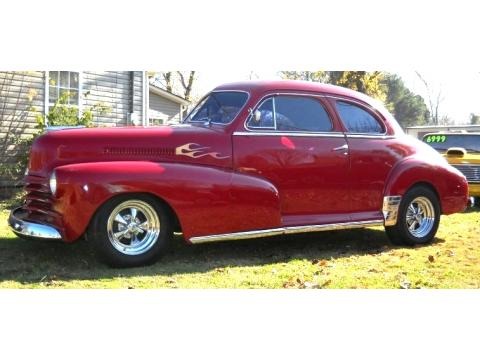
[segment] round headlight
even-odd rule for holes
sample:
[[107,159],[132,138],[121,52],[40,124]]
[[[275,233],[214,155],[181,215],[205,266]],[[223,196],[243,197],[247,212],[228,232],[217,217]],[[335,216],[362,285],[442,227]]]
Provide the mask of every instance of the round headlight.
[[55,171],[53,171],[50,177],[49,183],[50,189],[53,195],[55,195],[56,194],[57,186],[56,174]]

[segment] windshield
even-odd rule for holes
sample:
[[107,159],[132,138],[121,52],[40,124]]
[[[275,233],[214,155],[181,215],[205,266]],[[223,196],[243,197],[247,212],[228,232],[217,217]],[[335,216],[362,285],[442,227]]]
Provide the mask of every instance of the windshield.
[[202,100],[186,118],[184,122],[204,122],[224,124],[230,123],[238,114],[246,102],[248,97],[247,93],[242,92],[224,91],[222,92],[212,92]]
[[480,152],[480,134],[428,134],[423,137],[423,141],[427,143],[431,146],[438,151],[447,151],[449,148],[454,147],[464,148],[466,150],[470,152]]

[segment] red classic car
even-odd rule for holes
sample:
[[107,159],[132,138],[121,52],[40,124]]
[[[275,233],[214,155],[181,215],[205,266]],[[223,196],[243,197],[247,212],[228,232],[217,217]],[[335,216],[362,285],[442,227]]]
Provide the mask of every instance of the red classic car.
[[203,98],[182,124],[176,126],[74,129],[53,131],[39,137],[32,146],[28,171],[25,179],[27,195],[23,206],[12,211],[9,222],[14,232],[23,237],[75,241],[86,235],[104,261],[113,266],[134,266],[150,263],[160,256],[175,232],[182,232],[186,242],[195,244],[214,241],[253,238],[273,235],[383,225],[392,243],[408,245],[428,243],[433,239],[439,224],[440,215],[463,211],[467,204],[468,186],[465,177],[448,163],[430,146],[404,134],[392,115],[377,101],[349,89],[316,83],[291,81],[256,82],[250,81],[219,86]]

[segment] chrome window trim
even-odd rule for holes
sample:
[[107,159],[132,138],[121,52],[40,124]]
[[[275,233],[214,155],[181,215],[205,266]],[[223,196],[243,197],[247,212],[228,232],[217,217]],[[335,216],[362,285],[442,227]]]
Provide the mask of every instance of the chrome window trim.
[[348,138],[352,138],[371,139],[376,139],[385,140],[397,138],[393,135],[378,135],[362,133],[345,133],[345,136]]
[[[285,95],[286,96],[297,96],[310,97],[325,98],[324,94],[310,93],[304,93],[288,92],[284,93],[284,92],[280,93],[276,92],[277,93],[270,93],[264,96],[251,108],[252,112],[260,106],[265,101],[269,98],[273,99],[274,120],[275,128],[276,130],[276,124],[275,103],[275,96]],[[254,128],[252,129],[248,128],[247,124],[252,114],[250,114],[246,119],[243,124],[244,129],[249,132],[251,131],[255,131],[262,128]],[[320,102],[320,106],[321,105],[325,111],[329,119],[332,126],[332,131],[334,127],[334,123],[328,111],[322,102]],[[293,132],[287,132],[290,134],[301,133],[303,132],[297,132],[291,131]],[[267,129],[272,129],[270,128],[264,128]]]
[[221,234],[205,236],[193,237],[188,240],[193,244],[197,244],[211,242],[230,240],[238,240],[258,238],[279,235],[326,231],[345,229],[360,228],[371,226],[378,226],[384,224],[384,220],[370,220],[366,221],[361,221],[338,223],[319,225],[309,225],[285,227],[276,228],[241,232]]
[[277,124],[276,107],[276,100],[274,95],[272,98],[272,109],[273,113],[274,127],[275,132],[277,129]]
[[345,134],[341,132],[317,133],[309,133],[291,132],[293,133],[287,132],[274,132],[264,131],[260,132],[248,131],[249,132],[241,131],[236,131],[232,134],[235,136],[277,136],[300,137],[332,137],[345,138]]
[[[246,99],[244,104],[239,110],[235,116],[234,116],[230,122],[226,123],[210,122],[213,124],[226,126],[231,124],[235,121],[238,116],[245,108],[251,96],[250,92],[242,90],[213,90],[209,92],[203,97],[202,97],[198,103],[185,118],[185,119],[201,104],[203,100],[211,94],[213,93],[226,92],[232,92],[243,93],[247,94],[247,99]],[[201,124],[206,123],[203,121],[183,121],[182,124]]]

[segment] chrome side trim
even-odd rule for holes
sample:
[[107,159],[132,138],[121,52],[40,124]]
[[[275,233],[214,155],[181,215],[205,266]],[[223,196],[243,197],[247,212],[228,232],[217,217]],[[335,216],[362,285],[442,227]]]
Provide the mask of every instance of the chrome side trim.
[[397,224],[398,211],[400,204],[401,200],[401,196],[385,196],[383,202],[383,213],[385,222],[384,226],[393,226]]
[[353,134],[337,132],[324,133],[290,132],[259,131],[255,132],[256,131],[249,130],[248,132],[242,131],[236,131],[232,134],[235,136],[277,136],[300,137],[327,137],[350,138],[373,139],[377,139],[382,140],[393,139],[397,136],[390,135],[386,135],[378,134],[380,135],[357,134]]
[[86,128],[87,127],[83,125],[71,126],[65,126],[59,125],[61,126],[48,126],[45,128],[46,132],[55,131],[65,130],[74,129]]
[[309,225],[290,227],[285,227],[270,229],[242,232],[222,234],[197,237],[193,237],[189,239],[191,243],[196,244],[211,242],[231,240],[239,240],[266,237],[279,235],[326,231],[345,229],[360,228],[370,226],[384,225],[382,220],[372,220],[370,221],[361,221],[331,224],[317,225]]
[[50,240],[61,240],[61,235],[58,230],[51,226],[47,225],[29,222],[22,219],[17,214],[23,210],[20,207],[11,211],[8,221],[10,227],[13,232],[18,235],[27,237]]
[[378,134],[379,135],[371,134],[355,134],[347,133],[345,134],[347,138],[353,138],[372,139],[378,139],[382,140],[393,139],[397,137],[392,135]]
[[278,132],[260,131],[256,132],[252,131],[247,132],[241,131],[236,131],[232,134],[235,136],[277,136],[300,137],[328,137],[345,138],[344,134],[340,132],[322,133],[310,133]]

